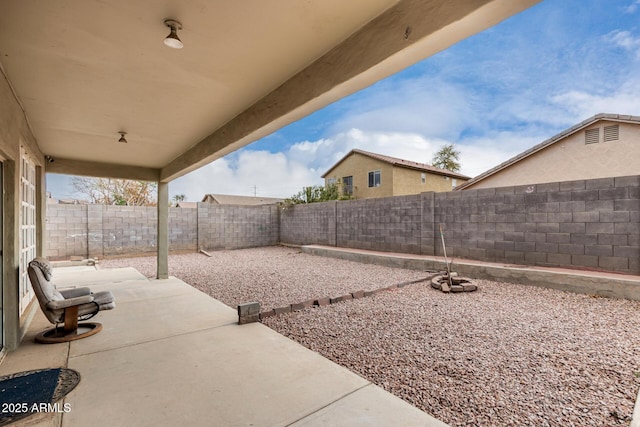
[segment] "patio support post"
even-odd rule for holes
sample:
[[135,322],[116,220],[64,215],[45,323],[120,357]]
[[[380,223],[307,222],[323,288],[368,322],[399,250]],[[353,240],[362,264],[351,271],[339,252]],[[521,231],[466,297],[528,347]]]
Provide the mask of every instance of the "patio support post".
[[168,187],[168,182],[158,182],[157,217],[158,217],[157,226],[157,279],[168,279],[168,212],[169,208]]

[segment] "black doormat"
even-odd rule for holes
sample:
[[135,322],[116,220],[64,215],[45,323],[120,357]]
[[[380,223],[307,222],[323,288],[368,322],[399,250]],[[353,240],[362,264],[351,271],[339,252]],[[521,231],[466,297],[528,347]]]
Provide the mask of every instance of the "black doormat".
[[65,405],[55,403],[76,387],[80,380],[80,374],[76,371],[64,368],[46,369],[21,372],[0,377],[0,427],[36,413],[45,412],[66,412]]

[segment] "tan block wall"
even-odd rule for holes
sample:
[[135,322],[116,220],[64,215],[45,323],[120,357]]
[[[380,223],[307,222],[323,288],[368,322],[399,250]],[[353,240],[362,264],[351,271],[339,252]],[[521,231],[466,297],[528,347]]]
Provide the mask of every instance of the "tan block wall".
[[[607,121],[600,121],[522,160],[508,168],[469,187],[467,189],[487,188],[577,180],[639,175],[640,171],[640,140],[640,125]],[[606,142],[602,142],[603,126],[619,124],[619,140]],[[600,143],[585,144],[585,129],[600,128]]]

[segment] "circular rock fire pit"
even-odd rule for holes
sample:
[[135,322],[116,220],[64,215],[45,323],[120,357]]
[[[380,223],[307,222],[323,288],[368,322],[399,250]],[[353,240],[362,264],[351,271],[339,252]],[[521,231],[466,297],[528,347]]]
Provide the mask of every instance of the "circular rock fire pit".
[[477,290],[477,286],[471,283],[471,279],[458,276],[456,272],[452,272],[451,274],[444,272],[433,277],[431,281],[431,286],[434,288],[446,293],[453,292],[471,292]]

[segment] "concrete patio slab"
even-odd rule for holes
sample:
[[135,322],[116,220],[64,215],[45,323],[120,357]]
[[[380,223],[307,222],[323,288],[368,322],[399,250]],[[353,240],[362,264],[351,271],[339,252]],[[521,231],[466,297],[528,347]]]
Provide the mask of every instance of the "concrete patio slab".
[[[22,345],[6,357],[0,368],[2,374],[49,367],[68,367],[81,373],[82,381],[63,401],[72,409],[66,413],[42,413],[18,422],[17,426],[68,427],[83,426],[202,426],[371,425],[443,426],[437,420],[357,375],[261,324],[237,325],[236,311],[177,279],[153,280],[137,277],[129,271],[85,270],[61,274],[54,272],[58,285],[84,286],[82,277],[89,272],[92,290],[111,289],[117,297],[117,309],[99,314],[96,320],[103,324],[103,331],[93,336],[66,344],[43,345],[33,343],[33,336],[49,324],[40,312]],[[108,283],[108,277],[123,281]]]
[[[423,416],[423,412],[404,401],[399,399],[393,402],[387,401],[387,393],[379,387],[372,385],[367,385],[340,400],[334,404],[330,405],[292,425],[296,427],[311,426],[342,427],[355,427],[360,426],[365,427],[377,425],[415,426],[446,427],[446,424],[435,419],[426,424]],[[389,405],[397,406],[396,410],[389,410]]]
[[[229,325],[123,348],[69,358],[69,367],[83,373],[83,383],[65,400],[74,407],[73,416],[64,418],[63,426],[114,425],[156,426],[161,425],[218,425],[223,426],[246,425],[288,425],[368,384],[366,380],[333,363],[259,324],[245,326]],[[104,424],[96,424],[96,420],[105,420]]]
[[[107,286],[116,296],[116,310],[101,312],[95,319],[104,326],[99,340],[84,339],[72,343],[70,350],[71,357],[160,339],[238,322],[236,311],[179,280],[174,278],[164,280],[138,281],[138,289],[134,292],[129,291],[129,295],[133,294],[134,299],[130,300],[124,297],[124,293],[119,292],[119,284]],[[130,282],[125,282],[124,287],[131,286]]]
[[154,280],[153,285],[154,293],[150,294],[148,290],[145,286],[140,286],[143,284],[149,284],[153,283],[145,277],[144,281],[138,280],[131,280],[115,283],[107,283],[91,285],[92,292],[111,291],[116,298],[116,304],[123,302],[129,303],[137,301],[148,301],[155,298],[162,298],[199,292],[195,289],[191,287],[175,286],[172,280]]
[[43,345],[39,344],[34,341],[36,335],[42,331],[54,327],[44,315],[39,308],[31,324],[28,332],[25,336],[19,348],[19,357],[14,357],[15,352],[8,355],[0,365],[0,376],[18,372],[36,369],[41,369],[62,367],[66,366],[69,350],[69,343],[52,344],[47,346],[46,357],[43,358]]
[[133,280],[149,280],[146,277],[133,268],[129,267],[123,268],[99,270],[94,267],[84,268],[76,271],[65,268],[54,268],[54,283],[59,287],[88,286],[107,283],[111,284],[124,281]]

